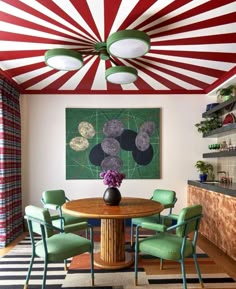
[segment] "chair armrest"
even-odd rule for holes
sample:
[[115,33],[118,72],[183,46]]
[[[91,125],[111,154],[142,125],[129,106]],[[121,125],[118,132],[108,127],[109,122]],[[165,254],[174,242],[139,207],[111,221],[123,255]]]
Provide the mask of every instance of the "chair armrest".
[[169,218],[174,220],[178,220],[179,215],[175,214],[169,214],[168,217]]
[[[90,226],[88,226],[88,222],[80,222],[80,223],[76,225],[76,230],[79,230],[77,231],[86,229]],[[70,224],[72,225],[66,225],[65,231],[68,232],[70,232],[71,227],[72,229],[71,233],[72,232],[75,231],[75,224]]]
[[64,233],[64,230],[54,226],[51,224],[41,220],[25,215],[24,217],[26,220],[30,220],[31,221],[36,222],[42,225],[52,229],[56,231],[58,231],[62,233]]
[[140,225],[140,227],[147,229],[148,229],[160,232],[165,232],[167,227],[165,225],[161,224],[156,224],[149,222],[142,222]]

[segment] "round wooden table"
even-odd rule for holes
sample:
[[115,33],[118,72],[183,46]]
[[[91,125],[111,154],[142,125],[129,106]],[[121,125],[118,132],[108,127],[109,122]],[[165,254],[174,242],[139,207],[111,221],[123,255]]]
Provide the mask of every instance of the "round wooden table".
[[95,255],[95,265],[100,266],[98,267],[109,269],[116,269],[128,267],[133,264],[133,256],[125,251],[125,229],[124,220],[127,218],[132,218],[152,215],[160,212],[164,209],[161,203],[147,199],[139,198],[123,197],[119,205],[120,206],[109,206],[105,204],[102,198],[87,198],[70,201],[64,204],[62,208],[63,212],[71,215],[89,218],[96,218],[101,219],[101,252]]

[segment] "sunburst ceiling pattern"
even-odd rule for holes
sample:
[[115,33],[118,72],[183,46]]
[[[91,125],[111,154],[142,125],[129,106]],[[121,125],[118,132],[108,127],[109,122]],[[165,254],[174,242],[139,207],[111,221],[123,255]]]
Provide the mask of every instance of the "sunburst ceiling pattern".
[[[139,0],[95,0],[2,0],[0,4],[0,72],[6,76],[13,79],[21,88],[22,93],[117,93],[121,94],[142,93],[202,93],[235,66],[236,62],[236,1],[222,0]],[[106,82],[105,77],[105,70],[113,65],[109,60],[103,62],[97,55],[85,56],[84,66],[79,71],[58,71],[45,65],[44,54],[50,48],[67,48],[86,51],[94,51],[94,44],[101,41],[105,41],[110,34],[116,31],[125,29],[137,29],[145,32],[151,37],[151,49],[145,56],[131,60],[115,59],[121,65],[129,65],[135,67],[138,71],[138,80],[131,84],[119,85]]]

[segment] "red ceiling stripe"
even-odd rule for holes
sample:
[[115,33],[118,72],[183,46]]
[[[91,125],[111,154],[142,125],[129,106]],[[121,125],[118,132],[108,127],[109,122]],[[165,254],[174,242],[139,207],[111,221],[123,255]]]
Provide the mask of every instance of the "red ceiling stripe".
[[54,74],[55,72],[55,70],[51,70],[49,71],[37,76],[22,83],[21,82],[21,87],[24,89],[26,89],[30,87],[43,80],[44,80],[48,77]]
[[105,42],[109,35],[113,24],[117,15],[121,2],[121,0],[112,1],[110,0],[104,0],[104,29],[105,29],[104,33],[105,39],[102,40]]
[[[19,34],[8,32],[1,32],[1,40],[4,41],[2,40],[17,42],[21,42],[26,43],[24,42],[35,43],[42,43],[55,44],[68,45],[76,45],[77,43],[64,40],[55,39],[49,38],[45,38],[37,36],[33,36],[21,34]],[[92,47],[90,43],[89,45]]]
[[192,64],[190,64],[182,62],[175,61],[159,58],[157,59],[152,57],[146,56],[143,57],[146,59],[148,59],[156,63],[156,62],[166,64],[175,67],[177,67],[192,71],[205,75],[211,76],[212,77],[219,78],[224,72],[224,71],[216,69],[210,68]]
[[184,49],[184,45],[196,45],[213,44],[232,43],[233,43],[233,40],[236,39],[236,33],[228,33],[230,34],[214,35],[202,36],[196,37],[192,36],[191,38],[185,38],[173,40],[157,41],[151,43],[152,46],[157,46],[157,47],[169,45],[183,45],[183,51]]
[[[135,64],[135,67],[139,70],[144,72],[150,76],[154,79],[161,83],[161,84],[165,86],[169,89],[182,89],[184,88],[173,82],[158,74],[158,70],[157,73],[154,73],[154,72],[147,69],[142,66]],[[131,61],[127,61],[130,62],[132,65],[132,62]],[[143,61],[137,61],[141,63]],[[158,88],[159,87],[155,88],[158,89]],[[146,65],[145,62],[144,64]]]
[[29,65],[25,65],[20,67],[9,69],[8,72],[13,76],[11,77],[15,77],[31,71],[35,71],[34,70],[42,68],[46,66],[44,62],[40,62],[40,63],[31,64]]
[[98,57],[96,57],[96,59],[90,68],[87,72],[83,77],[79,84],[78,85],[75,90],[77,91],[78,90],[91,89],[94,79],[94,77],[90,77],[95,75],[100,61],[100,58]]
[[[209,1],[193,8],[176,16],[171,18],[167,18],[167,20],[155,25],[150,28],[146,30],[147,32],[153,30],[170,25],[171,24],[177,23],[178,21],[182,21],[189,18],[199,15],[205,12],[208,12],[213,9],[223,6],[221,1],[211,1],[213,0]],[[224,0],[224,5],[227,4],[232,3],[232,1],[230,0],[226,0],[225,2]],[[224,14],[225,20],[226,21],[227,21],[228,15],[227,14],[226,18]],[[197,25],[202,24],[202,20],[201,22],[197,23]],[[164,16],[168,14],[170,12],[167,12],[167,13],[162,16]],[[179,1],[175,1],[173,2],[177,2]],[[181,2],[180,0],[179,3]],[[175,10],[174,8],[173,11]],[[214,17],[213,20],[214,22]]]
[[236,63],[236,53],[232,53],[214,52],[209,52],[203,51],[205,52],[189,51],[183,51],[163,50],[151,50],[152,53],[160,54],[165,55],[178,56],[188,58],[198,59],[205,60],[219,61],[223,62]]
[[[43,26],[26,20],[21,18],[16,17],[12,15],[10,15],[0,11],[0,17],[1,21],[8,23],[14,24],[18,26],[20,31],[20,27],[24,27],[36,30],[37,31],[41,31],[47,33],[64,37],[75,40],[79,39],[75,37],[68,34],[63,33],[49,28]],[[86,41],[84,40],[79,40],[82,41]],[[79,34],[78,35],[79,37]],[[35,36],[36,38],[36,35]]]
[[[126,29],[137,19],[148,9],[155,3],[156,3],[156,0],[147,0],[145,1],[139,1],[130,13],[126,18],[121,25],[118,30],[122,30]],[[137,29],[137,27],[134,28]]]
[[65,84],[77,71],[69,71],[67,72],[56,80],[44,88],[46,89],[53,90],[57,90]]
[[[57,5],[52,1],[38,0],[36,0],[44,6],[48,8],[48,9],[52,11],[64,19],[68,22],[82,31],[88,36],[88,39],[92,39],[96,40],[94,37],[77,22],[72,18],[71,17],[71,16],[66,13]],[[81,0],[78,2],[82,2]],[[67,27],[66,28],[67,30]]]
[[76,95],[81,94],[87,94],[98,95],[102,94],[103,95],[118,94],[133,95],[142,94],[143,96],[153,94],[155,94],[156,96],[157,92],[160,96],[161,94],[166,95],[185,95],[187,94],[190,98],[192,94],[196,94],[200,97],[201,95],[205,95],[205,92],[201,90],[186,90],[182,89],[178,90],[153,90],[155,89],[149,90],[144,90],[146,89],[138,90],[115,90],[111,91],[105,90],[92,90],[88,89],[76,90],[46,90],[48,89],[42,90],[25,90],[21,90],[22,95],[23,94],[27,94],[31,95],[34,94],[57,94],[55,95],[72,94]]
[[[146,25],[151,23],[157,20],[162,17],[167,17],[165,16],[183,6],[188,3],[192,1],[190,0],[182,0],[180,1],[174,1],[168,5],[166,6],[162,9],[158,11],[152,16],[147,19],[147,20],[140,24],[135,27],[135,29],[139,29],[142,30],[142,27],[146,26]],[[139,5],[141,6],[143,2],[141,1],[139,1]],[[150,30],[151,29],[145,29],[146,32]]]
[[88,24],[94,33],[97,37],[99,41],[102,41],[98,30],[95,22],[92,16],[91,12],[89,8],[86,0],[80,0],[78,6],[78,0],[70,0],[70,1],[77,10],[79,13]]
[[[193,35],[193,37],[199,33],[200,32],[196,32],[196,34],[194,34],[194,31],[197,30],[209,28],[221,25],[227,25],[225,24],[235,23],[236,13],[234,12],[235,13],[230,13],[230,14],[212,18],[213,19],[205,20],[195,23],[191,24],[175,28],[169,30],[154,34],[152,34],[152,37],[158,37],[176,34],[186,32],[191,32]],[[224,32],[227,33],[227,30]],[[153,30],[154,30],[153,26],[152,29]]]
[[27,58],[31,57],[35,57],[39,56],[44,55],[45,51],[46,50],[31,50],[13,51],[1,51],[0,54],[1,61],[11,60],[16,59]]

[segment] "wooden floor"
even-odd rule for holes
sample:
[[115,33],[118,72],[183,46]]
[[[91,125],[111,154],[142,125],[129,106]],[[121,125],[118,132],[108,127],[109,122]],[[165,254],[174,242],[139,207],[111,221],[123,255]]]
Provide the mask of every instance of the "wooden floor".
[[[224,268],[226,273],[230,276],[236,281],[236,262],[227,255],[225,254],[219,249],[204,237],[200,234],[199,233],[198,242],[198,246],[205,252],[218,264]],[[4,255],[12,249],[20,240],[24,238],[27,233],[24,233],[19,237],[11,244],[5,248],[4,249],[0,249],[0,256]]]

